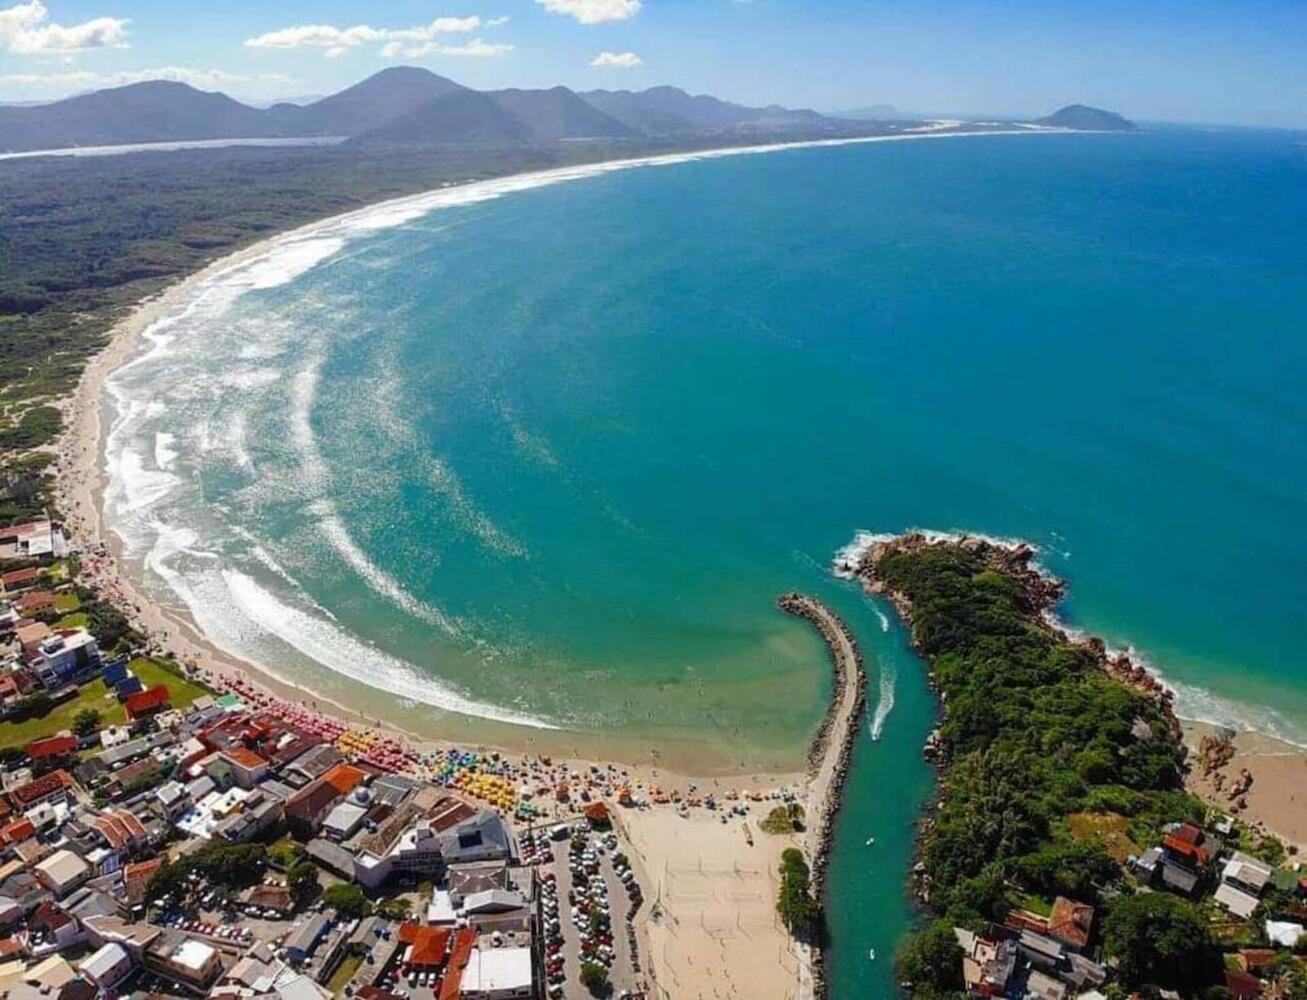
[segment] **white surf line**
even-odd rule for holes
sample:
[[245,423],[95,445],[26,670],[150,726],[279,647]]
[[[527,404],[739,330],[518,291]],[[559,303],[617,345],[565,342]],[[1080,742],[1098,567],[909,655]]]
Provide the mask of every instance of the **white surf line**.
[[[407,224],[443,208],[468,205],[546,186],[644,167],[659,167],[736,156],[765,154],[790,150],[839,147],[877,143],[936,140],[967,137],[1102,134],[1085,130],[1017,128],[927,133],[900,133],[716,148],[582,164],[471,181],[391,199],[299,227],[232,255],[241,260],[212,265],[219,268],[201,283],[208,284],[249,269],[268,267],[268,259],[282,250],[290,251],[305,241],[327,237],[343,239]],[[325,254],[291,276],[295,277],[335,254]]]
[[[162,333],[196,310],[210,293],[217,292],[217,309],[222,312],[247,291],[284,285],[339,254],[350,238],[409,223],[443,208],[472,204],[539,187],[641,167],[665,166],[744,155],[756,155],[790,150],[976,136],[1002,136],[1052,134],[1093,134],[1074,130],[996,129],[970,132],[903,133],[708,149],[578,165],[474,181],[396,198],[305,225],[233,253],[178,283],[187,295],[172,312],[155,321],[142,336],[156,348],[137,355],[106,375],[105,386],[112,392],[113,375],[165,350],[171,338]],[[338,534],[333,543],[373,589],[393,599],[392,580],[365,573],[346,545],[343,552]],[[297,389],[310,397],[316,388],[316,369],[299,373]],[[120,470],[110,466],[104,499],[121,491]],[[310,476],[325,474],[315,447],[307,454],[306,473]],[[301,422],[292,426],[298,444],[312,443],[312,430]],[[483,711],[488,707],[465,701],[466,714],[494,718]],[[122,428],[122,411],[106,437],[106,446]],[[540,726],[542,721],[519,716],[513,720],[521,724]],[[438,612],[437,627],[457,626]],[[420,607],[418,617],[431,621],[431,608]]]

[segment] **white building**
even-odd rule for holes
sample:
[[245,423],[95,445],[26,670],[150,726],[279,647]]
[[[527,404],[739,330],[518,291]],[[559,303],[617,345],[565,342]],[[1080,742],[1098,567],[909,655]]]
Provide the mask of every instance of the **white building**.
[[98,644],[94,637],[84,629],[61,629],[42,641],[30,664],[32,671],[46,688],[58,688],[87,676],[100,668],[102,660]]
[[484,949],[478,948],[472,951],[462,979],[460,996],[469,1000],[527,1000],[534,996],[531,952],[529,948]]
[[132,971],[133,963],[129,953],[119,944],[111,942],[104,945],[82,962],[79,968],[81,974],[103,992],[110,991]]

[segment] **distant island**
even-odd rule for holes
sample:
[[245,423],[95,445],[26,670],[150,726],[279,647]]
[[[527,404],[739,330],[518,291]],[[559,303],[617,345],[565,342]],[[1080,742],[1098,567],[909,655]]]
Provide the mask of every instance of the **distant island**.
[[1102,131],[1136,131],[1137,125],[1117,113],[1099,108],[1078,104],[1072,104],[1064,107],[1045,117],[1036,120],[1036,124],[1053,127],[1077,130]]

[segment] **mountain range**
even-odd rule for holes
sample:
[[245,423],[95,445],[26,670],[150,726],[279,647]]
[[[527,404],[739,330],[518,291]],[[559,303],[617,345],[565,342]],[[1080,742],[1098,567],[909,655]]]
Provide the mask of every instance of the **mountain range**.
[[[848,130],[854,123],[807,110],[776,106],[750,107],[661,85],[641,92],[600,90],[579,93],[565,87],[476,91],[422,68],[396,67],[382,71],[338,93],[306,104],[283,102],[261,109],[177,82],[151,81],[97,91],[38,106],[0,106],[0,152],[157,142],[242,138],[339,137],[358,145],[537,142],[583,139],[608,139],[792,130]],[[1097,109],[1079,109],[1079,118]],[[1081,106],[1056,113],[1063,116]]]

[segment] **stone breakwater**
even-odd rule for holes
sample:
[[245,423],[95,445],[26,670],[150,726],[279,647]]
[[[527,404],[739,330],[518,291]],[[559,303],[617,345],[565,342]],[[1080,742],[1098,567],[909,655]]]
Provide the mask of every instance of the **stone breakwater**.
[[[834,670],[834,694],[829,708],[815,735],[808,754],[809,785],[805,808],[807,828],[806,843],[810,861],[812,891],[817,899],[823,899],[829,857],[836,819],[842,803],[842,790],[848,774],[853,746],[866,705],[867,677],[858,645],[846,623],[836,614],[812,597],[791,592],[779,598],[777,604],[782,611],[807,620],[817,629],[828,649]],[[813,946],[812,984],[815,997],[826,997],[827,987],[820,947]]]
[[913,646],[918,646],[910,603],[903,594],[891,590],[875,572],[881,558],[900,552],[910,552],[937,546],[957,546],[982,554],[990,567],[1019,583],[1030,617],[1039,619],[1056,639],[1080,650],[1109,675],[1152,698],[1158,703],[1167,722],[1170,738],[1182,743],[1182,729],[1174,710],[1174,692],[1126,651],[1108,648],[1102,639],[1076,632],[1058,619],[1054,609],[1066,594],[1066,583],[1050,574],[1036,562],[1037,548],[1024,542],[961,534],[911,532],[897,536],[879,537],[853,555],[842,559],[834,568],[837,574],[858,579],[868,592],[890,600],[902,620],[912,631]]

